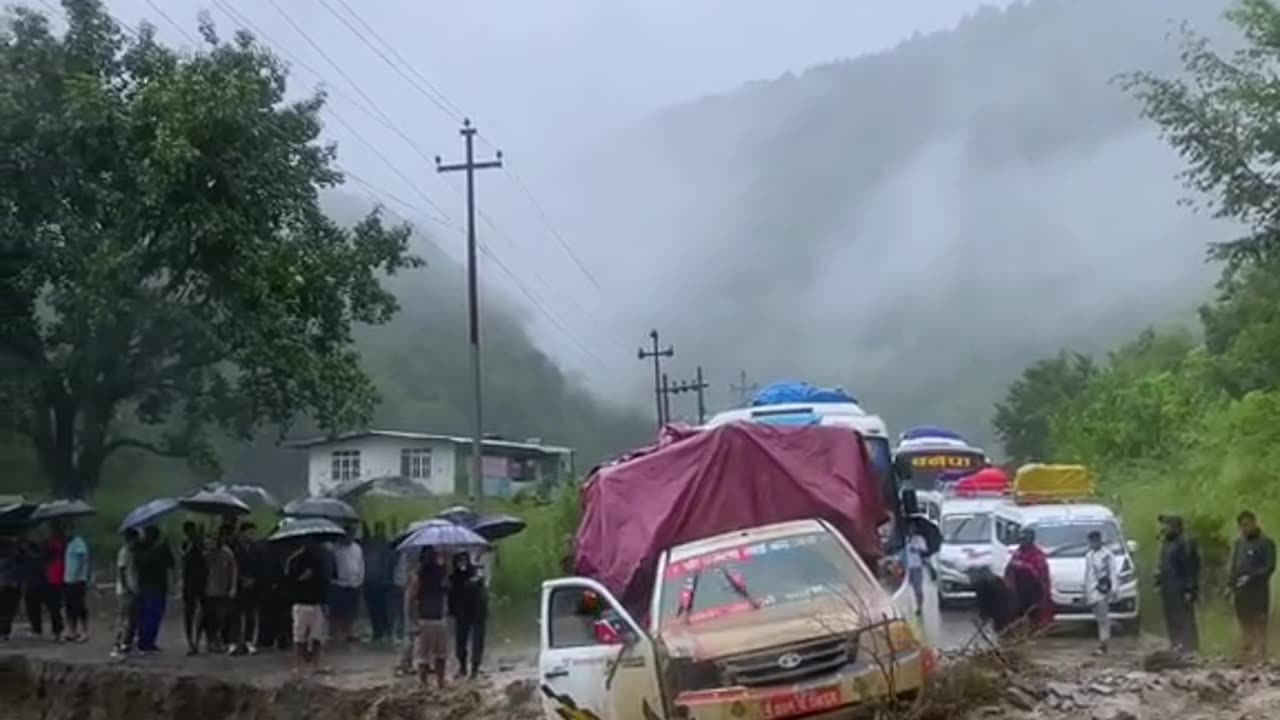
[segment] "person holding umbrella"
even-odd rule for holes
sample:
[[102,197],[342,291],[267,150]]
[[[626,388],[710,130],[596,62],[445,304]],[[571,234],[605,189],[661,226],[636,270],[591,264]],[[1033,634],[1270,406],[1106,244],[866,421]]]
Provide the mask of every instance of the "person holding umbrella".
[[406,615],[414,619],[417,632],[415,651],[420,681],[425,688],[431,676],[435,676],[438,685],[442,690],[446,684],[446,664],[448,637],[448,571],[435,547],[428,545],[421,547],[415,576],[408,588],[406,598]]
[[208,573],[205,557],[205,542],[201,526],[192,521],[185,521],[183,525],[183,538],[179,548],[183,611],[184,635],[188,645],[188,656],[195,656],[199,651],[202,629],[207,628],[205,620],[206,608],[206,592]]
[[88,585],[90,578],[90,560],[88,544],[82,536],[76,532],[72,521],[67,521],[64,526],[70,537],[66,546],[64,561],[64,585],[68,639],[73,642],[85,642],[88,638],[88,618],[87,599]]
[[44,545],[43,554],[45,573],[45,592],[43,600],[44,608],[48,613],[50,619],[52,638],[55,642],[63,641],[64,625],[63,610],[66,586],[66,553],[68,544],[65,522],[60,519],[54,519],[51,523],[50,533]]
[[139,650],[145,653],[159,652],[157,640],[165,612],[169,586],[169,573],[175,564],[171,549],[155,526],[149,526],[144,529],[143,539],[138,551],[139,609]]

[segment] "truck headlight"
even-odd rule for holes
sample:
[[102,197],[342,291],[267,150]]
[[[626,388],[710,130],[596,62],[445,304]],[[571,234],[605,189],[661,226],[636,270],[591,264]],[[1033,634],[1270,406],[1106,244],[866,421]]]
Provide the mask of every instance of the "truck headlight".
[[690,658],[673,658],[667,663],[666,672],[668,687],[672,688],[672,695],[676,696],[683,692],[706,690],[719,688],[725,685],[724,676],[719,664],[713,661],[697,660]]

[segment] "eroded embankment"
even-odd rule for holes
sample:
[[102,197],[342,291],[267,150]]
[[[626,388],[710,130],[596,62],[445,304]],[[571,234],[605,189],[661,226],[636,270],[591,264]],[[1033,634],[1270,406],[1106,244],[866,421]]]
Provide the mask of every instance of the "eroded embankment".
[[11,656],[0,658],[0,716],[7,720],[294,720],[418,720],[431,719],[526,720],[540,716],[532,691],[520,686],[498,689],[482,685],[457,687],[442,694],[422,691],[410,683],[347,690],[313,681],[292,680],[272,687],[211,676],[183,675],[111,665],[80,664]]

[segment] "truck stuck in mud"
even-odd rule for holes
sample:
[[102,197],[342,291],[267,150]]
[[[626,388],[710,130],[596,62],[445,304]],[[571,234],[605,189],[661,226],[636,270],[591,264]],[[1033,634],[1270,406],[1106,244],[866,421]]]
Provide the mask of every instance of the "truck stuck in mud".
[[919,693],[935,660],[914,620],[914,606],[899,607],[901,578],[885,548],[881,532],[901,511],[888,505],[859,433],[843,427],[787,427],[733,422],[715,428],[677,433],[658,446],[595,472],[584,487],[584,517],[576,540],[576,576],[546,581],[542,593],[539,668],[544,710],[548,718],[775,718],[807,716],[893,702]]

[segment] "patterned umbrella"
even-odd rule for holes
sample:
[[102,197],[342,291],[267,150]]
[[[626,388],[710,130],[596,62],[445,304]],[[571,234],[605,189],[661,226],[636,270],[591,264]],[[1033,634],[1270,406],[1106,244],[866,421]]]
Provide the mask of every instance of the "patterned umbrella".
[[401,551],[428,546],[456,548],[484,548],[490,546],[487,540],[469,529],[446,520],[439,519],[427,521],[396,546],[397,551]]
[[222,484],[216,483],[208,485],[203,489],[212,492],[230,495],[247,503],[257,503],[273,509],[279,508],[280,504],[273,494],[260,485],[246,484]]

